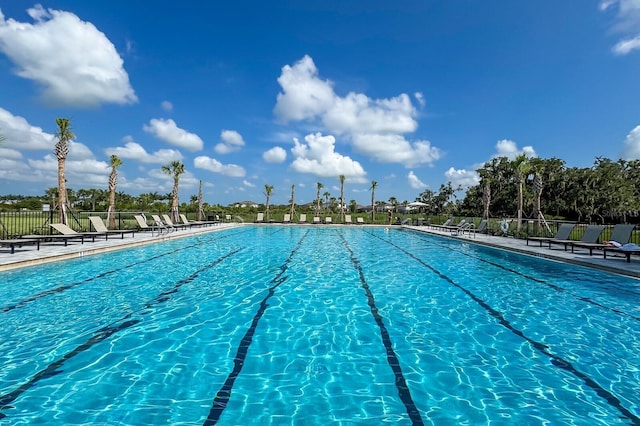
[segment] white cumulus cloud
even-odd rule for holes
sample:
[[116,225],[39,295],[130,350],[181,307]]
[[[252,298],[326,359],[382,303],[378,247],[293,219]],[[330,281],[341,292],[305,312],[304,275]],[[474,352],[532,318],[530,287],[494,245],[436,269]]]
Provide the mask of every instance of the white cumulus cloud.
[[222,154],[226,154],[240,150],[245,144],[242,136],[237,131],[231,130],[223,130],[221,133],[221,141],[216,145],[214,149],[216,153]]
[[[0,130],[5,139],[3,146],[6,148],[13,148],[23,150],[53,150],[56,142],[54,134],[45,133],[40,127],[33,126],[27,122],[25,118],[14,115],[8,111],[0,107]],[[52,119],[52,127],[56,125]]]
[[270,163],[283,163],[286,159],[287,155],[286,150],[278,146],[276,146],[264,152],[262,156],[265,162]]
[[157,138],[170,144],[176,146],[192,151],[197,151],[202,150],[204,143],[200,137],[196,135],[178,127],[173,119],[151,119],[149,125],[143,125],[143,130],[153,135]]
[[318,133],[305,136],[305,143],[301,143],[298,139],[294,139],[294,146],[291,150],[294,159],[291,165],[292,170],[302,173],[307,173],[322,177],[334,177],[343,175],[354,182],[365,182],[366,173],[360,163],[348,157],[335,152],[335,137],[331,135],[324,136]]
[[504,139],[496,142],[496,154],[492,157],[506,157],[510,160],[513,160],[519,155],[525,154],[528,157],[536,157],[537,155],[533,147],[531,146],[526,146],[521,149],[519,149],[515,141]]
[[199,156],[194,159],[194,166],[198,168],[221,174],[226,176],[235,177],[244,177],[246,173],[244,168],[238,165],[232,164],[223,164],[216,159],[205,156]]
[[179,151],[171,149],[161,149],[152,153],[147,152],[144,147],[132,140],[130,136],[123,138],[124,146],[118,147],[109,147],[104,150],[107,156],[116,155],[121,159],[132,159],[143,163],[166,164],[174,161],[178,161],[182,160],[182,156]]
[[0,11],[0,49],[16,66],[16,75],[33,81],[41,88],[43,100],[48,103],[69,106],[96,106],[104,103],[129,104],[137,102],[137,98],[130,84],[127,72],[123,69],[123,61],[109,39],[91,23],[83,21],[73,13],[43,8],[40,4],[26,10],[35,23],[19,22],[13,19],[6,20]]
[[634,128],[627,136],[622,150],[621,157],[626,160],[640,160],[640,125]]
[[173,104],[169,101],[164,101],[161,103],[161,107],[164,111],[168,112],[171,112],[173,109]]
[[[343,96],[335,94],[332,81],[322,79],[311,57],[305,56],[293,65],[284,66],[278,81],[283,91],[278,95],[274,113],[283,122],[299,121],[309,122],[331,134],[340,136],[346,142],[350,142],[358,153],[366,155],[379,162],[399,163],[411,167],[422,164],[430,165],[442,156],[441,150],[423,139],[410,140],[405,134],[416,132],[418,125],[416,118],[418,113],[409,95],[403,93],[390,98],[374,99],[362,93],[351,92]],[[420,105],[424,105],[425,99],[419,91],[413,95]]]
[[477,185],[480,181],[479,176],[477,172],[473,170],[457,169],[451,167],[444,173],[447,180],[451,182],[454,188],[461,186],[465,189]]
[[413,171],[410,171],[408,175],[407,176],[407,180],[411,189],[415,189],[423,190],[429,186],[424,183],[415,175]]

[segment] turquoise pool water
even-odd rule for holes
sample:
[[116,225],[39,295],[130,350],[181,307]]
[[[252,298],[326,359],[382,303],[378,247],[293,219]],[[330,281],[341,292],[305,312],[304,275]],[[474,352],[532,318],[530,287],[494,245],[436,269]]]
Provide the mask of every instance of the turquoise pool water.
[[0,424],[210,424],[233,425],[423,424],[440,425],[479,424],[611,425],[640,423],[640,281],[405,230],[315,226],[256,227],[246,226],[190,238],[0,274]]

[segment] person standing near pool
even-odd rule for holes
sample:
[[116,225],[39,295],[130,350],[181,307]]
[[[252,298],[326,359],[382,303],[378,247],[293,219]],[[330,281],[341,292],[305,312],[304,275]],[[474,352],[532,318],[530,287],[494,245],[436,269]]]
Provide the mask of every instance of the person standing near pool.
[[392,223],[393,218],[393,214],[392,210],[389,210],[388,213],[388,224],[391,225]]

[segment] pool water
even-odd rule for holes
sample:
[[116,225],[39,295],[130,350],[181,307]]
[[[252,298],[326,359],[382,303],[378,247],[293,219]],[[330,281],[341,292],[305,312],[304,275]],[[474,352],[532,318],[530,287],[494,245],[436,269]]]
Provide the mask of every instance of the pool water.
[[595,425],[640,424],[640,281],[633,279],[401,229],[310,226],[245,226],[164,243],[0,273],[0,424],[191,424],[252,425],[402,424],[456,425],[493,424]]

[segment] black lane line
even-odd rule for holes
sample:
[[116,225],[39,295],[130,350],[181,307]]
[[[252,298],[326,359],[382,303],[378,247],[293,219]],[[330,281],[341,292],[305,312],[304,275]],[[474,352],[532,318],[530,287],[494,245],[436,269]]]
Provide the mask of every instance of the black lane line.
[[[233,251],[228,253],[212,262],[185,278],[175,283],[173,287],[161,293],[153,299],[147,302],[141,309],[132,312],[104,327],[96,331],[91,338],[35,374],[30,380],[22,384],[18,388],[11,392],[0,396],[0,410],[13,408],[10,404],[21,395],[42,380],[54,376],[64,371],[59,369],[65,362],[77,355],[89,349],[93,346],[107,339],[116,333],[131,327],[142,321],[138,319],[130,319],[133,315],[141,313],[155,306],[170,300],[170,295],[176,293],[182,286],[191,282],[200,274],[205,271],[214,267],[228,258],[238,253],[243,248],[238,248]],[[0,419],[7,416],[0,411]]]
[[564,288],[546,281],[520,272],[506,267],[503,265],[478,257],[457,249],[441,244],[432,241],[420,236],[421,240],[433,245],[443,248],[449,251],[453,251],[482,262],[489,264],[493,266],[546,286],[554,290],[568,294],[576,299],[600,308],[632,319],[640,322],[640,317],[635,316],[619,309],[607,306],[593,300],[587,297],[576,294]]
[[399,360],[393,348],[393,345],[388,331],[380,314],[375,302],[374,296],[367,282],[363,271],[359,261],[356,257],[342,233],[338,233],[345,247],[349,251],[351,261],[358,273],[360,278],[361,286],[364,290],[367,298],[367,302],[375,321],[379,328],[383,344],[385,348],[387,357],[387,362],[393,371],[395,378],[395,384],[400,398],[404,405],[408,415],[413,425],[424,425],[423,420],[414,402],[409,388],[404,377]]
[[[13,304],[0,308],[0,312],[4,313],[15,309],[24,307],[27,304],[45,297],[68,290],[85,283],[111,275],[116,273],[151,261],[162,257],[170,255],[175,253],[175,249],[131,264],[122,266],[116,269],[110,270],[78,282],[65,284],[33,295]],[[213,241],[209,241],[205,242],[201,242],[182,247],[181,246],[180,250],[199,246],[205,244],[209,244]],[[227,237],[239,234],[240,232],[223,235],[215,239],[214,242]]]
[[518,336],[530,343],[536,350],[550,358],[552,364],[567,371],[580,379],[611,406],[617,409],[620,413],[622,417],[627,419],[634,425],[640,425],[640,418],[622,405],[621,401],[614,395],[584,373],[578,370],[568,361],[557,355],[550,352],[548,346],[530,338],[521,331],[514,327],[501,313],[494,309],[485,301],[446,275],[414,255],[410,252],[397,245],[378,236],[370,233],[374,237],[379,239],[401,251],[421,264],[441,278],[457,288],[466,294],[493,317],[497,320],[499,324]]
[[246,357],[258,324],[268,306],[268,300],[275,294],[275,290],[287,279],[284,275],[293,256],[298,251],[309,232],[308,229],[280,267],[280,271],[270,282],[272,285],[268,290],[267,294],[260,303],[259,308],[254,317],[249,328],[241,340],[234,359],[234,367],[222,386],[217,393],[207,418],[202,424],[208,426],[215,425],[218,421],[229,401],[234,383],[243,368]]

